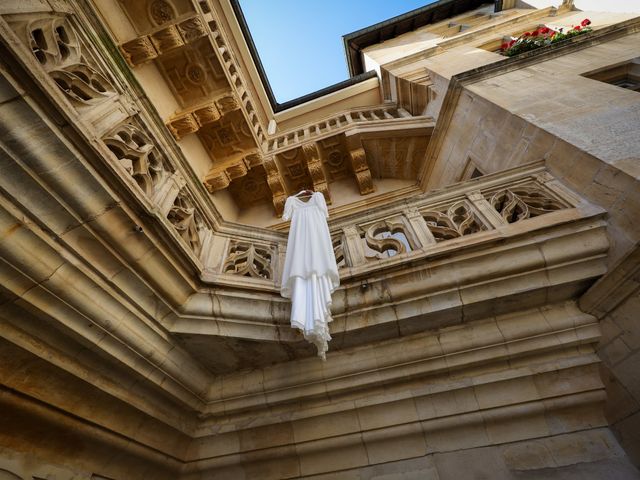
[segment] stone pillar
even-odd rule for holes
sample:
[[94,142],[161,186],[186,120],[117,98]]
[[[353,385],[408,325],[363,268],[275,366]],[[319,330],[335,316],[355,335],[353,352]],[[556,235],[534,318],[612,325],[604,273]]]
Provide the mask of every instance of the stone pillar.
[[474,191],[466,194],[466,198],[472,203],[476,210],[478,215],[485,224],[495,229],[507,224],[500,215],[484,197],[480,191]]
[[345,253],[348,257],[350,266],[355,266],[364,264],[366,261],[365,254],[361,238],[356,226],[350,226],[343,229],[345,242],[344,240]]
[[403,213],[407,219],[416,238],[420,244],[417,248],[423,248],[429,245],[435,244],[437,243],[434,237],[421,214],[416,207],[403,210]]

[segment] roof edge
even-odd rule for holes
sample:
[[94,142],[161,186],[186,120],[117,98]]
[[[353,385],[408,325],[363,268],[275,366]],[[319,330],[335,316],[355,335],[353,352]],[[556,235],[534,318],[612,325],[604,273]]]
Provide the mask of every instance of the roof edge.
[[435,2],[350,33],[342,36],[346,59],[350,76],[355,77],[365,72],[361,56],[362,50],[367,47],[388,40],[426,25],[440,21],[475,9],[482,5],[493,3],[495,11],[500,11],[502,7],[502,0],[440,0]]
[[278,113],[330,94],[356,84],[360,83],[377,76],[375,71],[364,72],[354,75],[350,73],[350,78],[296,98],[287,101],[282,103],[277,102],[255,44],[240,4],[240,0],[229,0],[245,40],[261,81],[264,87],[271,107],[274,113]]

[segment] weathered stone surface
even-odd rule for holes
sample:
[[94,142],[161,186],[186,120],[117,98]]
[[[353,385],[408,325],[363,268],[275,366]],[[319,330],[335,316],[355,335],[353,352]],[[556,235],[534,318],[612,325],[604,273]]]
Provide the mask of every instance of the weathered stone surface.
[[[176,0],[47,2],[29,1],[0,4],[0,441],[0,478],[97,480],[310,479],[395,480],[481,478],[638,478],[640,382],[638,240],[637,93],[620,87],[607,74],[613,62],[632,85],[638,56],[638,22],[629,15],[593,13],[594,33],[507,60],[495,52],[502,40],[529,25],[579,23],[583,14],[564,6],[554,9],[519,9],[503,1],[502,10],[455,0],[461,12],[358,51],[366,64],[381,74],[274,115],[227,4]],[[322,191],[331,205],[329,225],[342,281],[333,297],[330,353],[322,363],[289,323],[289,302],[279,294],[288,225],[278,219],[287,196],[304,188]]]

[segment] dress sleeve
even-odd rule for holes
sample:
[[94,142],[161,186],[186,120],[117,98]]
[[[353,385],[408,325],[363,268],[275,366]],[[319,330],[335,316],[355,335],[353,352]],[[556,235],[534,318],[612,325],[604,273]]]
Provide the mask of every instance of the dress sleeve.
[[324,195],[320,192],[316,192],[317,199],[317,203],[323,213],[324,217],[328,219],[328,209],[325,200]]
[[293,206],[292,197],[288,197],[285,203],[285,205],[282,217],[283,220],[290,220],[293,212]]

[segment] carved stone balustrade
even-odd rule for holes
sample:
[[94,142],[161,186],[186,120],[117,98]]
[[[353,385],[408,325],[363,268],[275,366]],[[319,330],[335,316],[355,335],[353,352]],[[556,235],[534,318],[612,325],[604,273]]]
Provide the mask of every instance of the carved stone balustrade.
[[280,151],[292,148],[302,143],[335,135],[364,124],[384,123],[390,121],[402,119],[415,120],[433,120],[428,117],[413,117],[405,111],[397,108],[396,104],[385,104],[375,107],[350,110],[336,116],[290,131],[284,132],[270,139],[266,150],[276,153]]
[[[333,298],[331,331],[333,349],[345,348],[371,338],[391,338],[400,331],[415,332],[459,318],[462,313],[470,318],[509,310],[514,304],[529,309],[549,300],[561,301],[574,295],[603,272],[607,245],[601,210],[584,203],[574,194],[544,172],[543,167],[534,165],[456,185],[437,192],[391,202],[371,210],[366,214],[330,214],[330,227],[341,283]],[[231,343],[243,339],[261,339],[280,352],[273,342],[302,348],[301,340],[289,327],[289,302],[279,296],[280,277],[286,250],[286,233],[257,229],[247,229],[218,245],[220,260],[210,264],[202,278],[207,283],[218,285],[215,303],[205,296],[196,293],[182,308],[192,317],[176,320],[172,327],[174,334],[215,335],[220,345],[227,344],[219,332],[223,330]],[[234,288],[253,291],[251,309],[242,308],[232,293]],[[580,252],[569,251],[563,246],[567,235],[584,237]],[[212,310],[216,325],[205,321]],[[245,356],[245,366],[258,366]],[[202,353],[211,363],[216,355]]]
[[[545,186],[538,176],[529,176],[518,180],[509,185],[498,185],[451,194],[449,199],[439,199],[434,202],[428,195],[398,202],[397,207],[389,206],[378,209],[381,213],[370,212],[367,222],[351,224],[347,219],[330,219],[330,227],[333,233],[333,244],[337,259],[346,276],[350,267],[356,267],[358,272],[366,271],[367,266],[376,266],[380,260],[388,261],[422,255],[432,250],[446,248],[448,241],[458,240],[452,247],[458,248],[460,240],[473,243],[474,236],[481,240],[492,231],[507,227],[511,224],[558,211],[571,208],[572,196],[568,191],[563,195]],[[235,274],[235,269],[224,267],[224,274]],[[232,248],[228,253],[229,261],[237,254]],[[275,243],[269,248],[278,249]],[[273,255],[269,261],[277,261]]]

